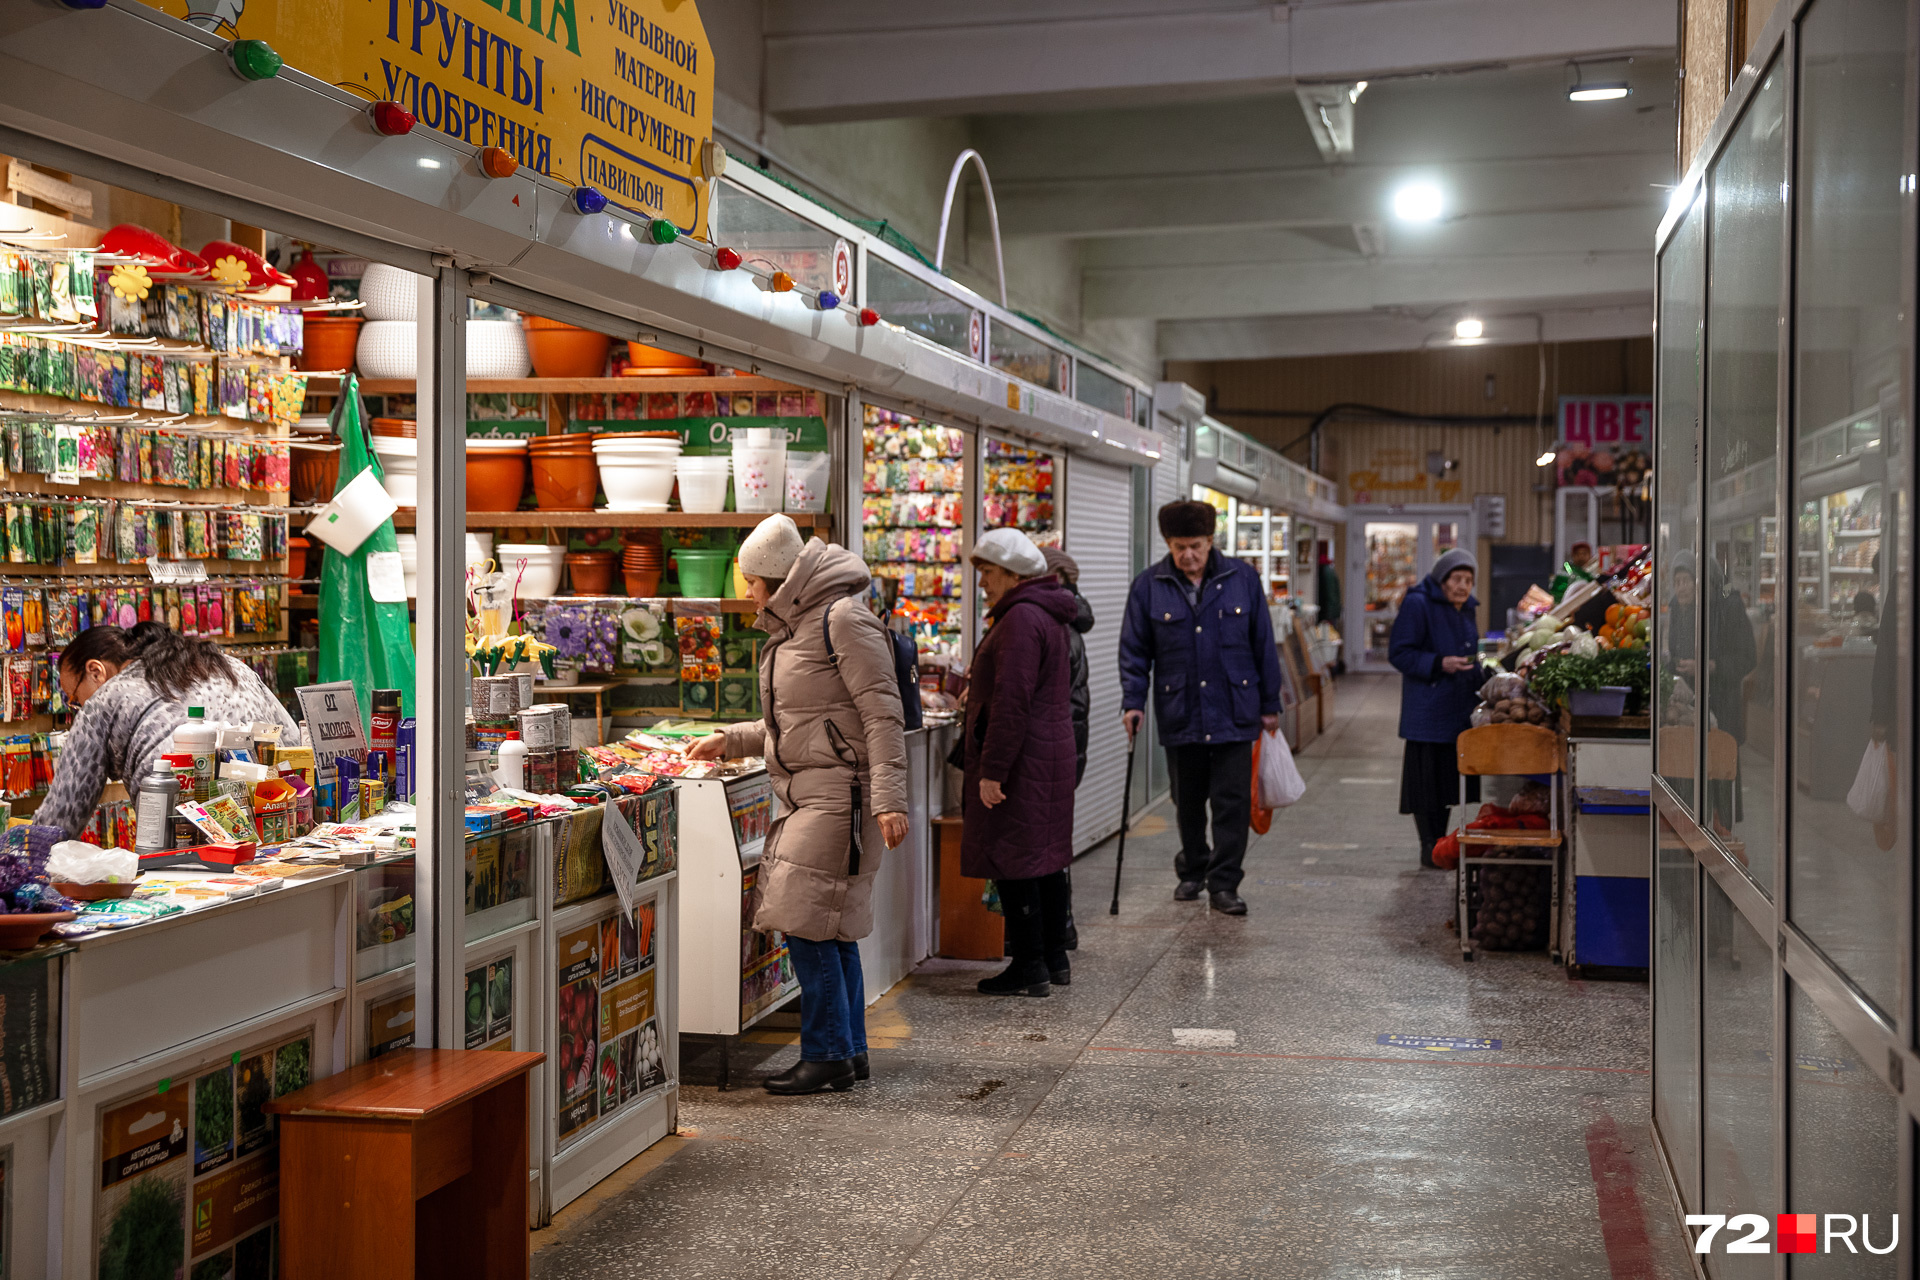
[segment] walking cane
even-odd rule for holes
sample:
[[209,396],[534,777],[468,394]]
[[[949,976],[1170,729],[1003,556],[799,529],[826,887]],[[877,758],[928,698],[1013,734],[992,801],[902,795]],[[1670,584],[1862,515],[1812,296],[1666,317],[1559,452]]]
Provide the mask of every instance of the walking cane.
[[1117,854],[1113,894],[1109,915],[1118,915],[1121,876],[1126,838],[1130,825],[1130,793],[1136,740],[1136,735],[1130,734],[1125,778],[1123,784],[1123,818]]

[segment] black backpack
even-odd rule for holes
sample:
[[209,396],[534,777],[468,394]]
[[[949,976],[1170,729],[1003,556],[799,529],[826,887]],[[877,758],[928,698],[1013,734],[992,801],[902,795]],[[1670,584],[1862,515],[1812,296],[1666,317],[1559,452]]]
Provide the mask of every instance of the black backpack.
[[[923,727],[923,720],[917,664],[917,647],[909,637],[886,628],[885,632],[892,651],[895,672],[903,708],[904,730],[911,731]],[[822,614],[823,637],[829,660],[838,671],[838,658],[831,638],[829,622],[832,604]]]

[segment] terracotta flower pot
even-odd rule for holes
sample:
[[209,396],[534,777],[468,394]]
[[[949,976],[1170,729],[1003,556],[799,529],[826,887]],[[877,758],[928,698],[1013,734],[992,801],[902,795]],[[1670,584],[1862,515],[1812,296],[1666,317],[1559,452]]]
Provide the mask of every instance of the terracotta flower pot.
[[317,314],[307,317],[303,323],[303,347],[298,360],[298,369],[319,371],[353,370],[358,336],[364,318],[358,314],[344,315]]
[[296,504],[326,503],[331,500],[337,485],[341,454],[339,448],[307,449],[295,442],[290,449],[290,500]]
[[466,455],[467,506],[470,511],[512,511],[518,508],[527,477],[527,456],[524,452],[470,451]]
[[522,321],[535,376],[550,378],[588,378],[602,376],[613,340],[606,335],[560,322],[532,316],[523,316]]
[[711,372],[711,366],[694,358],[635,342],[627,342],[629,363],[626,376],[705,376]]
[[293,579],[305,578],[305,571],[310,542],[302,536],[293,536],[288,543],[288,561],[287,576]]
[[614,568],[614,559],[611,553],[596,552],[568,553],[565,558],[572,582],[573,593],[581,595],[603,595],[611,593]]
[[649,598],[657,596],[659,586],[663,571],[659,567],[649,570],[623,569],[623,578],[627,596],[637,598]]
[[536,503],[541,509],[561,511],[592,510],[599,485],[597,464],[590,450],[580,451],[537,450],[532,452],[530,462]]
[[417,419],[375,418],[371,420],[371,433],[376,436],[407,438],[417,438]]

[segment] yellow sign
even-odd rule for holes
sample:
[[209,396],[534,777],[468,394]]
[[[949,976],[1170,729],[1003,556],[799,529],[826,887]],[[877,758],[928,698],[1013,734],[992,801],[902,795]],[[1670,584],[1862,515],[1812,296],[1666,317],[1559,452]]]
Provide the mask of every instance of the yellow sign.
[[[501,146],[524,166],[568,184],[596,186],[615,206],[671,220],[683,233],[705,238],[710,188],[703,169],[704,146],[712,137],[714,69],[711,49],[694,0],[240,0],[239,36],[267,41],[293,67],[330,83],[352,85],[407,108],[419,123],[476,146]],[[154,7],[182,17],[188,0],[145,0]]]

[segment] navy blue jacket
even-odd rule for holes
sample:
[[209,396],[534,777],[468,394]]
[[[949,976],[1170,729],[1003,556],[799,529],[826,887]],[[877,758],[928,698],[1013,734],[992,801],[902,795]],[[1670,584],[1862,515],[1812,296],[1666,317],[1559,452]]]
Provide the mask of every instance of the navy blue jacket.
[[1159,738],[1164,745],[1222,744],[1256,740],[1262,732],[1261,717],[1281,711],[1281,674],[1268,606],[1259,572],[1243,561],[1224,557],[1212,550],[1200,589],[1198,610],[1189,604],[1171,555],[1142,572],[1132,583],[1120,636],[1119,658],[1124,710],[1143,710],[1151,683]]
[[1399,736],[1409,741],[1451,743],[1469,726],[1469,718],[1477,700],[1477,690],[1483,681],[1477,663],[1466,671],[1449,674],[1440,670],[1442,656],[1477,656],[1478,636],[1476,620],[1477,599],[1470,597],[1465,607],[1457,609],[1446,602],[1441,588],[1429,576],[1406,591],[1390,634],[1389,661],[1403,676]]

